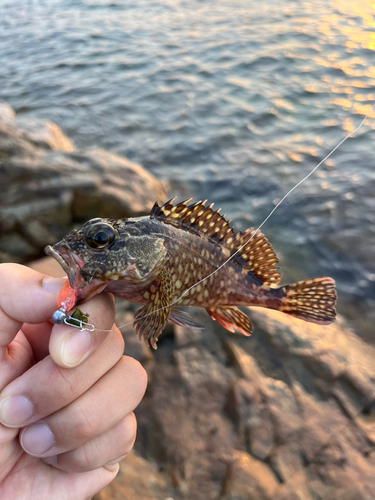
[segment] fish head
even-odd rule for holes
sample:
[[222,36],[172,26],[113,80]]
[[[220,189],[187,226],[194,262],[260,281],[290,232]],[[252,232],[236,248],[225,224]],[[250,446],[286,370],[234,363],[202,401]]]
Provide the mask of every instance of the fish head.
[[84,301],[99,293],[108,287],[108,291],[111,291],[110,283],[122,281],[120,287],[131,289],[137,286],[145,285],[153,280],[158,263],[165,254],[164,241],[137,232],[131,235],[134,224],[126,225],[127,218],[120,221],[108,219],[95,218],[88,221],[79,230],[74,230],[56,244],[45,248],[46,253],[56,259],[67,274],[71,288],[77,291],[77,301]]

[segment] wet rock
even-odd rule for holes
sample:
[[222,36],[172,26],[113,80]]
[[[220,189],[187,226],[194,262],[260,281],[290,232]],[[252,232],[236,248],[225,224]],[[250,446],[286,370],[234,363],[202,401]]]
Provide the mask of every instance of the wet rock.
[[117,218],[143,215],[148,213],[156,200],[163,201],[166,197],[167,184],[157,180],[141,166],[121,156],[113,154],[101,149],[94,149],[87,151],[76,151],[72,143],[54,123],[26,116],[16,116],[13,110],[6,103],[0,102],[0,184],[2,188],[2,195],[0,201],[0,262],[10,261],[25,262],[42,254],[44,247],[57,241],[73,228],[94,217],[104,217]]

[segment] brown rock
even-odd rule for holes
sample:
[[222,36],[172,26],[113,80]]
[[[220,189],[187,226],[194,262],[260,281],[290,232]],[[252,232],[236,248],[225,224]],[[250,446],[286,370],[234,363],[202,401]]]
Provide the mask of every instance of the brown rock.
[[[56,124],[50,121],[37,118],[27,115],[17,115],[11,106],[5,102],[0,100],[0,125],[8,124],[9,128],[4,128],[2,132],[8,131],[9,136],[14,136],[27,142],[45,149],[59,150],[71,152],[75,149],[73,144],[69,139]],[[17,151],[13,151],[13,154],[18,154]],[[0,136],[1,139],[1,131]]]
[[[4,122],[0,120],[0,162],[4,161],[4,160],[13,155],[26,154],[32,153],[33,147],[31,143],[25,139],[22,133],[16,128],[12,122],[6,118]],[[0,176],[0,180],[3,178]]]
[[0,234],[0,252],[2,252],[5,257],[10,254],[15,257],[14,261],[22,262],[31,256],[37,256],[38,252],[37,248],[28,242],[22,235],[15,233],[9,234]]
[[253,338],[232,337],[205,317],[203,313],[193,311],[194,316],[209,327],[198,335],[185,333],[181,327],[175,327],[175,343],[172,334],[162,337],[151,368],[149,389],[137,412],[139,432],[136,448],[141,455],[150,458],[163,468],[166,480],[171,482],[175,490],[171,496],[176,500],[198,499],[233,499],[312,500],[371,499],[375,478],[375,451],[373,418],[361,413],[370,411],[375,369],[373,362],[374,350],[345,328],[342,322],[330,327],[312,325],[272,312],[250,312],[255,326]]
[[68,152],[72,152],[75,148],[72,142],[61,130],[56,124],[50,121],[28,116],[17,116],[15,119],[15,125],[18,130],[20,130],[24,137],[26,139],[31,143],[39,147],[46,149],[59,150]]
[[274,494],[279,485],[277,480],[268,466],[263,462],[254,458],[246,452],[234,451],[234,459],[228,470],[227,476],[224,481],[222,498],[226,500],[270,500],[274,499]]
[[121,462],[120,470],[115,480],[110,485],[95,496],[93,500],[155,500],[159,499],[168,500],[172,500],[168,493],[171,488],[168,487],[164,477],[159,473],[156,465],[151,463],[140,457],[136,453],[132,452]]
[[26,116],[15,116],[13,110],[4,103],[0,102],[0,184],[2,188],[2,195],[0,201],[0,261],[9,261],[26,262],[42,254],[44,247],[59,240],[75,226],[93,217],[121,218],[148,214],[156,200],[164,201],[166,194],[166,184],[157,180],[143,168],[123,157],[98,149],[80,152],[74,150],[73,145],[55,123]]
[[75,189],[74,216],[80,219],[85,219],[91,216],[93,212],[99,213],[101,217],[119,218],[144,214],[149,212],[156,200],[165,200],[165,183],[158,181],[140,165],[133,162],[124,157],[96,148],[81,153],[80,161],[90,165],[90,171],[100,177],[100,188],[92,193],[85,188]]
[[0,122],[13,122],[15,118],[15,113],[13,109],[9,104],[4,101],[0,100]]

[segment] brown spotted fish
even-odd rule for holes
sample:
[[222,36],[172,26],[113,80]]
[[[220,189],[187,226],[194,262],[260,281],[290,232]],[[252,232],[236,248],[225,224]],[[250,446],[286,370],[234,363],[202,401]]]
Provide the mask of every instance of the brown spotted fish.
[[276,266],[278,260],[271,246],[263,234],[252,228],[236,234],[223,215],[201,202],[188,205],[190,200],[174,205],[174,199],[161,206],[155,204],[149,216],[116,220],[95,218],[85,223],[79,230],[75,230],[54,246],[46,247],[46,253],[54,257],[68,274],[70,287],[74,290],[75,302],[82,302],[104,290],[131,302],[145,304],[135,315],[133,324],[138,336],[156,348],[157,339],[168,320],[180,325],[199,330],[203,326],[185,312],[178,310],[175,306],[197,306],[205,308],[209,315],[229,331],[237,330],[245,335],[251,335],[251,324],[248,317],[235,306],[257,306],[274,309],[304,320],[320,324],[328,324],[335,320],[336,293],[334,280],[328,277],[320,277],[277,288],[281,276]]

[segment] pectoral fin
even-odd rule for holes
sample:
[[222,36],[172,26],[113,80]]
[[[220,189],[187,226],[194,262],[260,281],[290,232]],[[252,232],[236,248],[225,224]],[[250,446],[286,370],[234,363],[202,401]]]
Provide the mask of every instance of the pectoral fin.
[[220,324],[226,329],[233,333],[236,328],[242,335],[251,336],[252,327],[249,318],[241,311],[236,307],[220,307],[222,308],[209,309],[207,308],[206,310],[213,320],[217,321]]
[[195,330],[199,330],[204,329],[204,326],[190,315],[190,314],[173,308],[170,315],[169,319],[174,323],[180,326]]
[[148,292],[149,302],[137,312],[134,318],[133,326],[139,338],[144,338],[147,344],[151,344],[154,349],[157,349],[156,342],[171,313],[171,306],[174,288],[171,276],[168,270],[162,269],[159,274],[158,279],[149,287]]

